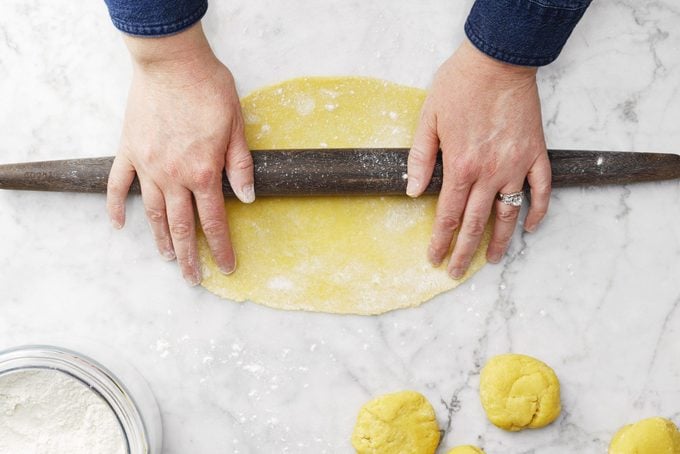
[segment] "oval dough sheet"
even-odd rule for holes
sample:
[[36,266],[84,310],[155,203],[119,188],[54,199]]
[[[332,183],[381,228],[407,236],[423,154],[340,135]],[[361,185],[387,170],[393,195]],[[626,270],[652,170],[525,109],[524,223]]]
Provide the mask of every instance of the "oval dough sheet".
[[[238,256],[237,271],[228,277],[220,273],[213,260],[203,234],[199,232],[199,247],[203,270],[203,286],[221,297],[241,302],[247,300],[279,309],[316,311],[349,314],[377,314],[396,309],[414,306],[458,285],[483,266],[490,233],[489,228],[466,276],[456,281],[449,278],[444,265],[433,269],[426,257],[437,198],[429,196],[413,200],[407,197],[351,197],[263,198],[248,206],[234,200],[226,202],[233,242]],[[256,91],[242,100],[246,137],[251,149],[374,147],[410,147],[425,91],[370,78],[345,77],[341,78],[301,78]]]

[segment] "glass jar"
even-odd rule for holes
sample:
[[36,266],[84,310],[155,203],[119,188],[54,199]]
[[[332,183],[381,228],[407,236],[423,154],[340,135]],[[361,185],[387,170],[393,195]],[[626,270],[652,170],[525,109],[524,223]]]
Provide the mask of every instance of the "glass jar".
[[82,382],[102,398],[108,405],[119,421],[127,446],[127,454],[162,454],[162,425],[160,413],[157,403],[148,385],[141,375],[128,364],[110,355],[106,358],[111,364],[112,371],[92,358],[66,348],[47,345],[28,345],[0,351],[0,375],[31,369],[46,369],[60,371]]

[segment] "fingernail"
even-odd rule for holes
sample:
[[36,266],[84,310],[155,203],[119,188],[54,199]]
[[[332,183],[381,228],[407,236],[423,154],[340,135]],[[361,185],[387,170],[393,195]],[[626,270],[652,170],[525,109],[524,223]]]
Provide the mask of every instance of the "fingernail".
[[409,197],[417,197],[417,193],[420,186],[418,179],[412,176],[409,176],[408,179],[406,193]]
[[192,275],[186,276],[184,276],[185,280],[189,286],[193,287],[199,285],[201,281],[200,275],[197,273]]
[[524,227],[525,231],[529,232],[530,233],[534,233],[536,230],[536,225],[525,225]]
[[449,273],[451,278],[455,279],[459,279],[462,278],[465,272],[465,270],[461,268],[452,268]]
[[441,264],[442,260],[435,256],[435,254],[431,246],[428,250],[428,259],[433,266],[437,267]]
[[229,275],[233,274],[234,270],[235,272],[235,267],[230,267],[232,268],[220,266],[220,269],[221,273],[228,276]]
[[221,265],[219,267],[220,271],[225,275],[231,275],[236,269],[236,259],[233,264],[229,266],[225,266]]
[[442,262],[443,261],[433,257],[430,257],[429,260],[432,266],[435,267],[439,267],[441,264]]
[[500,262],[501,258],[501,254],[498,252],[492,252],[488,254],[487,259],[490,263],[496,264],[496,263]]
[[241,188],[241,201],[244,203],[251,203],[255,201],[255,195],[254,186],[253,184],[249,184],[244,186]]
[[113,228],[117,230],[123,229],[122,228],[123,226],[118,220],[112,219],[110,221]]
[[160,253],[162,257],[168,261],[173,261],[176,257],[175,253],[172,249],[168,249],[166,250],[159,250]]

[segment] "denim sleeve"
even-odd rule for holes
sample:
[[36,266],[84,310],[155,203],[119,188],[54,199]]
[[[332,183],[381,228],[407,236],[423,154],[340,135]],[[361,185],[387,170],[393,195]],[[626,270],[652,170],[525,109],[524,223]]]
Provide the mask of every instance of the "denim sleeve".
[[513,64],[527,66],[541,66],[549,64],[556,59],[571,33],[589,5],[591,0],[476,0],[466,21],[465,30],[467,37],[479,50],[496,59]]
[[207,0],[105,0],[114,26],[126,34],[145,36],[159,36],[177,33],[189,27],[200,20],[207,10],[208,4]]

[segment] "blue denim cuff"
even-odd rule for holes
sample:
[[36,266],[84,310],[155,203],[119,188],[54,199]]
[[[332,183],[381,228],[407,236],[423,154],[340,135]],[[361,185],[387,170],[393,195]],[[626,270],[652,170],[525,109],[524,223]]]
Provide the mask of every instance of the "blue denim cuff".
[[178,33],[199,21],[207,11],[208,5],[207,0],[105,0],[114,26],[124,33],[141,36],[160,36]]
[[513,64],[527,66],[541,66],[549,64],[556,59],[574,28],[590,4],[590,0],[476,0],[465,23],[465,31],[468,38],[479,50],[496,59]]

